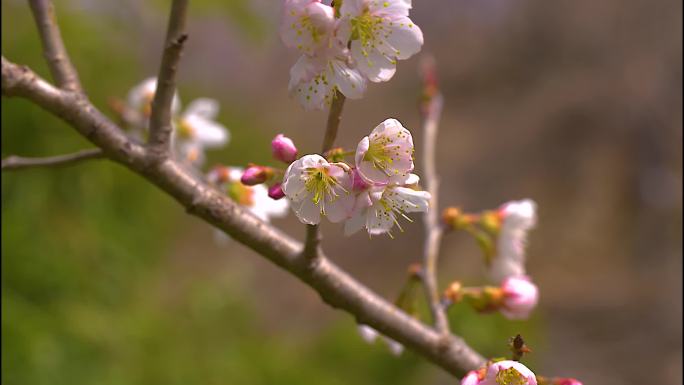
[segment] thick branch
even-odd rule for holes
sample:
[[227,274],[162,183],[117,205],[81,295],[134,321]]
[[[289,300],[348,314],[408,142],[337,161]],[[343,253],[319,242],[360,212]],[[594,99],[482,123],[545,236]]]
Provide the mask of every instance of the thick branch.
[[176,74],[184,43],[187,39],[185,28],[188,0],[174,0],[171,8],[162,58],[158,74],[156,90],[152,105],[150,120],[150,147],[154,155],[161,160],[169,155],[172,130],[172,105],[176,89]]
[[303,255],[303,245],[293,240],[272,226],[261,221],[247,212],[220,192],[197,179],[192,171],[169,159],[154,163],[147,162],[147,149],[128,140],[119,128],[87,101],[56,89],[38,77],[29,69],[12,64],[2,58],[2,94],[22,96],[33,102],[70,124],[79,132],[104,151],[107,156],[141,175],[177,200],[190,213],[201,218],[219,228],[235,239],[294,275],[318,292],[323,301],[354,316],[358,323],[366,324],[415,351],[455,375],[462,375],[464,371],[476,369],[485,363],[484,358],[474,351],[461,339],[455,336],[442,334],[414,319],[361,284],[331,262],[322,254],[313,260]]
[[442,333],[449,333],[449,328],[447,316],[439,298],[436,268],[441,240],[443,232],[438,217],[438,196],[439,182],[436,167],[436,148],[439,119],[442,111],[443,99],[436,87],[435,71],[433,61],[427,59],[423,64],[423,75],[425,82],[425,99],[422,107],[423,121],[424,145],[423,151],[424,177],[427,190],[431,195],[430,209],[424,216],[424,222],[426,237],[424,249],[423,271],[422,275],[427,297],[436,329]]
[[[342,93],[336,92],[331,105],[329,112],[323,141],[321,154],[324,154],[332,148],[334,144],[341,119],[343,109],[346,98]],[[310,258],[314,257],[319,253],[318,249],[321,237],[319,232],[318,225],[307,225],[304,254]]]
[[65,48],[57,23],[53,3],[49,0],[30,0],[29,2],[40,36],[43,48],[43,52],[52,76],[58,87],[70,91],[83,92],[76,71],[71,62]]
[[18,170],[29,168],[46,167],[57,167],[71,165],[85,160],[94,159],[99,159],[104,158],[103,152],[99,148],[83,150],[71,154],[67,154],[50,157],[37,158],[33,158],[14,156],[10,156],[2,160],[1,168],[3,171]]

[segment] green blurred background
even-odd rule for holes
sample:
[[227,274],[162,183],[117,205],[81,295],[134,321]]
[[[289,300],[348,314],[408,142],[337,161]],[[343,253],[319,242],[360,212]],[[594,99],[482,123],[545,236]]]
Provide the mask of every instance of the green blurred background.
[[[506,339],[520,331],[535,350],[526,363],[541,373],[579,377],[587,384],[681,384],[681,148],[682,126],[681,99],[681,1],[578,1],[414,1],[413,20],[424,29],[427,51],[436,57],[446,103],[438,153],[442,205],[457,205],[471,211],[495,207],[506,200],[530,197],[539,203],[540,223],[530,239],[530,271],[542,290],[541,306],[530,321],[511,322],[498,315],[479,316],[460,306],[450,312],[453,329],[486,356],[506,355]],[[170,198],[120,166],[98,160],[63,169],[15,172],[2,174],[2,383],[10,384],[452,384],[457,382],[410,352],[394,358],[380,342],[371,347],[359,339],[352,317],[326,307],[310,289],[238,244],[217,245],[210,226],[188,215]],[[229,147],[210,153],[208,166],[216,162],[232,165],[270,161],[268,140],[281,131],[293,138],[303,152],[314,152],[321,139],[325,113],[306,113],[286,94],[288,72],[297,55],[281,46],[277,33],[279,3],[266,0],[192,1],[189,25],[190,36],[179,74],[180,99],[186,103],[199,96],[221,101],[220,121],[232,130]],[[110,98],[124,98],[131,87],[156,72],[165,26],[167,1],[55,1],[63,35],[90,99],[106,113]],[[344,238],[338,225],[323,226],[326,247],[333,260],[390,300],[402,289],[406,266],[420,257],[422,228],[418,220],[394,240],[359,236]],[[402,63],[391,83],[371,85],[365,99],[347,103],[338,144],[349,147],[385,117],[396,117],[413,130],[419,147],[417,57]],[[69,127],[24,100],[2,98],[2,155],[48,156],[90,146]],[[5,57],[48,75],[27,3],[2,0],[2,52]],[[457,234],[445,240],[439,277],[443,285],[456,278],[471,284],[483,283],[484,272],[475,243]],[[302,238],[302,226],[292,216],[274,222],[295,237]]]

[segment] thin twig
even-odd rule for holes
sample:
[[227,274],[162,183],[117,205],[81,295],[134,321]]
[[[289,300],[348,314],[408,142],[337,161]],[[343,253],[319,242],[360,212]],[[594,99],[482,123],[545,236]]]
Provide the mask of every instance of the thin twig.
[[188,0],[174,0],[171,7],[164,49],[157,79],[157,86],[151,109],[150,122],[150,132],[149,143],[152,155],[159,159],[165,158],[169,155],[172,131],[172,105],[176,90],[176,75],[183,47],[188,36],[185,29]]
[[[324,154],[330,150],[334,144],[341,119],[343,109],[346,98],[342,93],[336,92],[329,110],[325,133],[323,138],[321,154]],[[319,232],[318,225],[307,225],[307,229],[305,243],[304,254],[313,259],[318,253],[318,248],[321,238]]]
[[39,32],[43,48],[43,52],[52,76],[58,87],[67,90],[82,93],[82,89],[75,69],[69,58],[59,30],[53,5],[50,0],[30,0],[29,4]]
[[178,201],[191,214],[201,218],[225,232],[238,241],[297,277],[317,292],[326,303],[353,315],[358,323],[368,325],[390,338],[403,344],[454,375],[462,375],[465,371],[474,370],[485,364],[485,359],[471,348],[460,338],[451,334],[444,335],[416,320],[364,286],[321,254],[313,263],[303,253],[304,247],[271,225],[267,224],[250,214],[222,193],[198,179],[194,173],[171,159],[151,164],[148,160],[148,149],[128,139],[121,129],[117,126],[88,101],[57,89],[39,77],[25,66],[19,66],[8,61],[2,57],[2,94],[9,96],[18,96],[26,98],[69,124],[86,138],[106,152],[108,157],[134,171]]
[[436,167],[436,147],[439,119],[442,111],[443,99],[436,86],[434,62],[426,60],[423,64],[423,75],[426,82],[423,107],[423,122],[424,144],[423,152],[424,178],[427,190],[431,195],[430,209],[424,214],[424,222],[426,237],[424,248],[424,267],[422,276],[435,327],[439,332],[445,334],[449,332],[448,320],[444,309],[441,304],[439,297],[436,268],[441,240],[443,232],[439,222],[438,213],[438,196],[439,182]]
[[71,154],[67,154],[50,157],[34,158],[15,156],[9,156],[2,160],[1,169],[4,171],[18,170],[30,168],[47,167],[58,167],[70,165],[86,160],[93,159],[100,159],[106,157],[100,148],[82,150]]

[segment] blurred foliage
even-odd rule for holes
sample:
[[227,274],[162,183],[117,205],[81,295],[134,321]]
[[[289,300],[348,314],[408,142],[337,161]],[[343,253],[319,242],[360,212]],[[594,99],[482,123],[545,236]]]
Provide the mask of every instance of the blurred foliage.
[[[215,280],[195,279],[180,285],[168,257],[170,240],[181,232],[185,213],[168,197],[124,168],[106,161],[93,161],[70,168],[2,173],[2,384],[267,384],[280,383],[313,384],[422,384],[428,365],[409,352],[396,359],[380,344],[370,347],[357,338],[355,325],[344,316],[308,341],[291,340],[285,335],[267,337],[235,277],[223,276]],[[115,39],[118,24],[60,6],[59,13],[63,34],[89,96],[101,108],[111,96],[123,97],[127,89],[140,80],[135,70],[136,57]],[[2,157],[12,154],[31,156],[52,155],[90,146],[69,127],[23,99],[2,99]],[[48,76],[27,4],[2,2],[2,40],[4,56]],[[479,317],[459,307],[452,312],[454,330],[463,333],[474,346],[494,355],[506,354],[505,339],[518,332],[535,339],[529,327],[505,321],[499,316]],[[235,164],[246,160],[267,161],[268,153],[243,143],[267,143],[262,132],[252,129],[250,119],[223,105],[221,120],[234,129],[231,152],[210,155]],[[253,39],[264,29],[246,0],[221,2]],[[199,11],[212,12],[219,2],[199,1]]]

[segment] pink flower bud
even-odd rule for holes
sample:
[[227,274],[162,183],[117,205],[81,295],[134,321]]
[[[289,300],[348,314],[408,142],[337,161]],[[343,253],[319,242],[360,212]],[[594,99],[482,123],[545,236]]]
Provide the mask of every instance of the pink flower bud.
[[528,318],[529,314],[535,307],[538,301],[538,289],[535,284],[531,282],[529,278],[525,276],[513,276],[505,279],[501,287],[503,294],[503,304],[500,310],[503,315],[510,319],[523,319]]
[[272,151],[273,157],[285,163],[289,164],[297,159],[297,149],[293,142],[290,138],[286,137],[282,134],[278,134],[271,142],[272,147]]
[[573,378],[555,378],[553,382],[554,385],[583,385],[580,381]]
[[241,178],[241,182],[245,185],[252,186],[263,183],[269,179],[273,174],[272,170],[268,167],[262,166],[257,166],[253,165],[248,167],[244,172]]
[[284,197],[286,195],[285,194],[282,189],[282,185],[281,183],[277,183],[268,188],[268,196],[274,200],[278,200]]
[[479,385],[492,385],[509,384],[532,385],[537,385],[536,377],[534,373],[524,365],[515,361],[506,360],[493,363],[488,367],[484,380],[479,383]]

